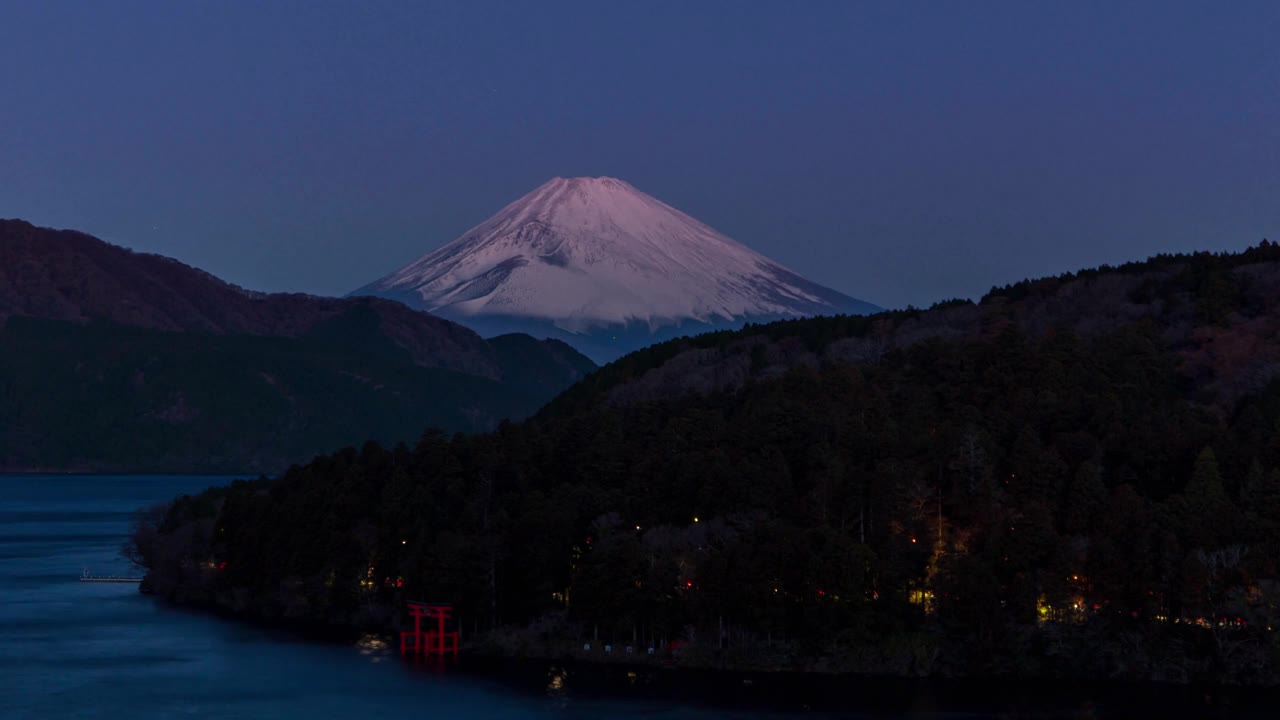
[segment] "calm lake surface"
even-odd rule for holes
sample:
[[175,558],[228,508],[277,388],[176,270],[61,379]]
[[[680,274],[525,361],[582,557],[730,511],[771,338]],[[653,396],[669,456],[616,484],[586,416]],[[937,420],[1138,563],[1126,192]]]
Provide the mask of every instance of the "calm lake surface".
[[[1054,693],[1052,699],[1017,685],[990,691],[942,692],[894,682],[825,680],[802,687],[792,684],[761,688],[767,680],[744,686],[735,677],[702,684],[661,679],[629,692],[625,683],[586,682],[572,672],[561,690],[549,690],[545,667],[489,674],[424,668],[402,661],[394,649],[367,642],[350,645],[317,642],[169,607],[137,592],[136,585],[81,583],[77,578],[85,567],[95,574],[134,574],[118,554],[133,512],[141,507],[229,480],[221,477],[0,476],[0,718],[298,718],[407,717],[464,718],[659,718],[663,719],[833,717],[886,718],[984,718],[1272,717],[1279,706],[1256,698],[1206,705],[1201,694],[1176,689],[1163,692]],[[805,704],[826,709],[804,711]]]

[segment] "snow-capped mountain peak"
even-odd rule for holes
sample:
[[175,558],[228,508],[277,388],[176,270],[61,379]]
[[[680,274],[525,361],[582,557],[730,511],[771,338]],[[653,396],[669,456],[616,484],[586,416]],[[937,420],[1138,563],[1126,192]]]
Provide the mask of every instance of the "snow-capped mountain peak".
[[588,335],[617,336],[620,328],[629,336],[644,328],[652,336],[664,328],[725,325],[759,319],[867,311],[875,308],[813,283],[617,178],[554,178],[451,242],[354,293],[387,296],[470,325],[483,332],[493,326],[532,321],[579,346]]

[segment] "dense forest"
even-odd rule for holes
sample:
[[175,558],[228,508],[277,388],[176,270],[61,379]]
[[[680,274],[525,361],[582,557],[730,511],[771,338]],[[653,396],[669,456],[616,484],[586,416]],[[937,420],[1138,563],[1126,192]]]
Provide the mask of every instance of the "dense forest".
[[[376,335],[374,322],[332,323],[303,338],[163,332],[99,321],[87,325],[13,316],[0,329],[0,467],[9,471],[166,472],[275,472],[332,448],[373,437],[389,443],[416,438],[425,423],[458,431],[494,428],[503,418],[526,417],[592,364],[567,346],[547,347],[526,336],[507,336],[489,342],[508,377],[494,379],[413,363],[405,350]],[[528,345],[540,346],[522,362],[515,351]]]
[[147,587],[175,601],[216,607],[259,619],[389,630],[400,626],[404,599],[452,601],[473,647],[511,654],[581,654],[583,642],[638,644],[684,664],[921,675],[998,675],[1276,684],[1280,677],[1280,425],[1279,331],[1280,248],[1267,242],[1240,254],[1174,256],[998,288],[982,299],[868,317],[812,318],[675,341],[630,355],[590,376],[530,420],[472,436],[426,432],[415,445],[340,450],[270,480],[243,481],[140,513],[127,553],[149,569]]

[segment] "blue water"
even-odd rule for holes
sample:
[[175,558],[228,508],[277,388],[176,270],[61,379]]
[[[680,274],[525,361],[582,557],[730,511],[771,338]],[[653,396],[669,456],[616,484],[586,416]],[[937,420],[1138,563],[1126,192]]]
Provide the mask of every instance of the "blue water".
[[[424,717],[447,718],[661,718],[665,720],[699,720],[707,718],[777,718],[798,716],[744,707],[741,698],[660,699],[621,696],[575,687],[573,678],[559,691],[503,677],[447,670],[427,671],[403,661],[395,650],[370,639],[350,645],[324,643],[174,608],[137,592],[136,585],[81,583],[77,578],[85,567],[95,574],[134,574],[119,554],[133,510],[227,480],[222,478],[152,477],[0,476],[0,718],[281,718]],[[905,698],[901,710],[859,708],[859,685],[835,685],[842,704],[847,691],[849,708],[823,717],[929,718],[992,717],[1067,718],[1130,717],[1134,708],[1106,708],[1090,699],[1027,703],[1025,694],[1010,700],[988,697],[982,710],[949,708],[928,699]],[[783,705],[802,707],[806,701],[781,693]]]

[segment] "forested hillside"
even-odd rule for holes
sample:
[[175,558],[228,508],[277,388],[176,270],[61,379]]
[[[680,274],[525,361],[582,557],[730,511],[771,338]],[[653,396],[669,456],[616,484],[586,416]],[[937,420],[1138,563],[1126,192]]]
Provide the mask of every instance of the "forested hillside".
[[508,653],[561,654],[588,640],[680,643],[679,663],[935,675],[993,674],[1275,684],[1280,679],[1275,632],[1280,620],[1280,380],[1276,379],[1280,293],[1280,250],[1268,242],[1243,254],[1174,256],[996,289],[981,301],[863,318],[816,318],[676,341],[625,357],[578,385],[532,420],[474,436],[428,432],[413,447],[347,449],[291,470],[278,480],[237,483],[141,516],[131,552],[149,568],[148,586],[176,601],[212,605],[260,618],[391,629],[407,597],[453,601],[471,634]]
[[489,342],[459,325],[379,298],[344,299],[249,292],[167,257],[132,252],[81,233],[40,228],[19,220],[0,220],[0,471],[157,472],[276,472],[339,446],[375,439],[388,444],[413,439],[427,426],[470,431],[493,429],[503,418],[524,418],[596,366],[562,342],[507,335]]
[[573,366],[551,362],[531,372],[520,363],[515,381],[501,381],[445,369],[419,366],[392,343],[366,344],[368,334],[348,328],[297,339],[289,338],[168,333],[97,322],[85,325],[12,317],[0,332],[0,469],[87,472],[277,472],[339,446],[374,439],[389,443],[415,438],[424,425],[471,431],[493,428],[504,418],[528,416],[565,384]]

